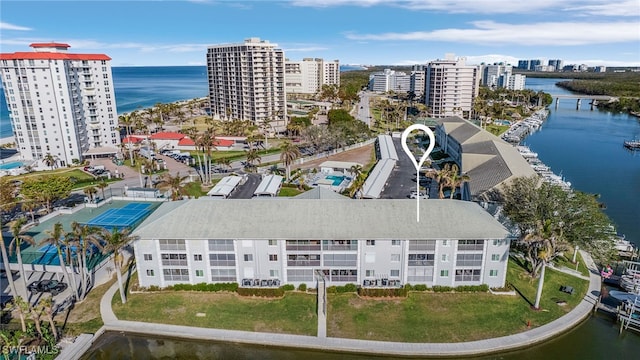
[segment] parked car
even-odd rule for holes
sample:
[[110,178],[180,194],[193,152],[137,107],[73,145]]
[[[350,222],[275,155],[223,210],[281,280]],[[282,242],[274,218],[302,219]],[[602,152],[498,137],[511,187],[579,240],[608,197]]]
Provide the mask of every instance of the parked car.
[[67,284],[56,280],[43,280],[30,283],[27,288],[33,295],[39,292],[49,292],[53,295],[56,295],[62,292],[67,288]]
[[428,199],[428,195],[426,193],[422,192],[418,192],[414,190],[410,194],[410,198],[413,199],[419,198],[422,199]]
[[0,309],[3,309],[9,304],[13,301],[14,297],[11,295],[0,295]]

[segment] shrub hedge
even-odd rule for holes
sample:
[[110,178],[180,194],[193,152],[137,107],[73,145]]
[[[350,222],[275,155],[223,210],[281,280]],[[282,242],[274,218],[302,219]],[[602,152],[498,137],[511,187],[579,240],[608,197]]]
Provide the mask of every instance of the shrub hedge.
[[295,286],[291,284],[287,284],[280,287],[285,291],[291,291],[295,290]]
[[224,291],[235,292],[238,288],[238,283],[199,283],[194,285],[190,284],[177,284],[167,287],[166,290],[183,291],[198,291],[213,292]]
[[237,293],[242,296],[248,296],[269,297],[280,297],[284,296],[284,286],[277,288],[237,288]]
[[307,285],[304,283],[303,283],[299,285],[298,290],[301,291],[306,292],[307,288]]
[[406,297],[408,292],[406,286],[401,288],[359,288],[357,293],[361,296],[374,297]]

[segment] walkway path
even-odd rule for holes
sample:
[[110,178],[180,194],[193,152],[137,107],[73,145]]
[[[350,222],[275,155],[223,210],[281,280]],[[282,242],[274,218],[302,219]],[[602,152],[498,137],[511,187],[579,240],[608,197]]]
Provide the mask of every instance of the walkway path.
[[101,313],[105,326],[100,330],[142,333],[171,337],[181,337],[200,340],[209,340],[294,348],[307,348],[325,351],[329,349],[336,351],[411,356],[446,356],[455,357],[505,351],[524,347],[547,340],[576,326],[590,315],[600,293],[601,281],[598,271],[590,255],[584,251],[580,251],[586,266],[590,269],[590,284],[589,289],[582,302],[566,315],[561,318],[537,328],[517,334],[497,338],[461,343],[403,343],[335,338],[326,338],[297,335],[226,330],[172,325],[118,320],[111,307],[111,300],[118,289],[117,282],[107,291],[101,301]]

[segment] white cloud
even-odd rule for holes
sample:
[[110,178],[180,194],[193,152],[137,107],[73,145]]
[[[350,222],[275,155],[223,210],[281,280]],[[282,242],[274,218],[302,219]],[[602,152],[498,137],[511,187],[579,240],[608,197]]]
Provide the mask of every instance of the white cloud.
[[585,64],[589,66],[599,66],[622,67],[634,67],[632,66],[639,67],[640,65],[640,60],[634,61],[607,60],[601,59],[588,59],[574,60],[568,59],[570,60],[564,60],[564,64]]
[[514,13],[522,14],[536,12],[565,11],[573,15],[620,16],[631,16],[640,14],[640,6],[637,0],[620,0],[616,1],[606,0],[565,0],[560,3],[556,0],[516,1],[512,0],[291,0],[291,4],[295,6],[323,8],[341,6],[354,6],[369,7],[382,5],[399,7],[411,10],[433,11],[451,13],[503,14]]
[[329,49],[325,47],[315,46],[310,46],[308,47],[288,48],[284,48],[285,53],[286,52],[311,52],[324,51]]
[[403,41],[441,41],[490,45],[516,44],[523,46],[543,45],[548,46],[561,46],[627,42],[640,41],[639,22],[610,22],[604,23],[582,22],[555,22],[524,24],[512,24],[498,23],[491,21],[477,21],[471,23],[474,27],[466,29],[457,28],[399,33],[365,34],[347,33],[346,38],[353,40]]
[[4,22],[0,22],[0,30],[7,30],[24,31],[28,31],[33,30],[32,28],[16,25]]

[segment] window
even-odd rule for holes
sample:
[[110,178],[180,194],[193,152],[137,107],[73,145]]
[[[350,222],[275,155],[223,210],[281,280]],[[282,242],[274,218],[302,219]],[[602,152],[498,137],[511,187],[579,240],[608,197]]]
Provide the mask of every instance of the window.
[[492,277],[497,277],[498,275],[498,270],[490,270],[489,276]]
[[196,270],[196,276],[199,277],[203,277],[204,275],[204,271],[202,270]]
[[[231,266],[235,266],[236,264],[235,258],[235,254],[230,253],[228,254],[209,254],[209,258],[210,266],[215,267]],[[234,273],[234,277],[235,279],[235,275]]]
[[144,254],[144,261],[152,261],[152,254]]
[[435,255],[433,254],[409,254],[408,257],[408,266],[434,266],[434,259]]
[[279,270],[270,270],[269,272],[269,276],[275,278],[279,277]]
[[442,245],[445,246],[449,246],[448,240],[442,240]]
[[481,270],[479,269],[457,269],[455,272],[455,281],[480,281],[480,274]]
[[448,258],[447,254],[442,254],[441,259],[442,262],[447,262],[448,260]]
[[366,240],[366,245],[369,246],[375,246],[375,240]]
[[440,277],[448,277],[449,275],[449,271],[447,270],[441,270],[440,273]]
[[500,259],[500,255],[498,254],[492,254],[491,257],[491,261],[499,261]]
[[495,246],[499,245],[499,240],[495,239],[493,241],[493,245]]
[[164,280],[167,281],[189,281],[189,270],[187,269],[163,269]]
[[467,250],[483,250],[484,248],[484,240],[459,240],[458,243],[458,250],[462,251]]
[[374,277],[375,275],[375,271],[373,270],[366,270],[365,272],[365,276],[368,277]]
[[456,262],[456,266],[482,266],[482,254],[457,254]]
[[215,268],[217,269],[211,269],[211,280],[214,281],[229,281],[231,282],[236,281],[236,270],[234,269],[221,269]]
[[154,271],[153,269],[149,269],[147,270],[146,271],[146,275],[152,277],[154,276]]
[[209,251],[234,251],[234,244],[233,240],[208,240],[208,243]]
[[400,260],[400,254],[391,254],[391,261],[394,262],[399,262]]
[[186,240],[180,239],[182,240],[174,239],[160,239],[159,242],[161,251],[162,250],[186,250],[185,241]]
[[398,269],[394,270],[390,270],[390,277],[399,277],[400,275],[400,270]]
[[401,240],[392,240],[391,243],[392,246],[400,246],[401,242]]
[[169,266],[186,266],[188,265],[187,260],[187,254],[183,253],[177,254],[170,254],[164,253],[160,255],[162,260],[162,265]]
[[244,254],[244,260],[245,262],[249,262],[253,261],[253,254]]
[[277,246],[277,240],[268,240],[268,245],[271,246]]
[[269,261],[278,261],[278,259],[277,254],[269,254]]
[[357,266],[357,254],[324,254],[323,258],[324,266]]
[[202,254],[194,254],[194,261],[202,261]]

